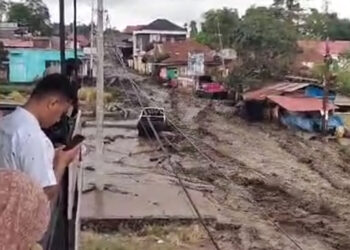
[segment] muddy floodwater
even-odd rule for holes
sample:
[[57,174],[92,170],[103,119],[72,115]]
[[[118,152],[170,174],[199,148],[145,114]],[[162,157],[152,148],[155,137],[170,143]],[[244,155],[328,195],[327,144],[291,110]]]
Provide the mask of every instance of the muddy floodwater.
[[[84,190],[82,208],[82,219],[145,219],[149,218],[158,219],[194,219],[196,218],[183,192],[179,186],[175,177],[172,176],[164,166],[166,159],[155,142],[146,139],[138,138],[138,134],[136,128],[136,121],[131,120],[122,122],[115,124],[122,126],[128,124],[132,128],[104,128],[105,144],[103,158],[103,162],[96,164],[94,151],[95,128],[86,128],[82,131],[88,139],[86,143],[89,152],[88,156],[84,159]],[[204,216],[210,218],[216,218],[217,210],[214,203],[210,202],[203,193],[195,190],[191,190],[192,195],[201,209]],[[99,192],[94,189],[96,181],[105,184],[105,191]]]

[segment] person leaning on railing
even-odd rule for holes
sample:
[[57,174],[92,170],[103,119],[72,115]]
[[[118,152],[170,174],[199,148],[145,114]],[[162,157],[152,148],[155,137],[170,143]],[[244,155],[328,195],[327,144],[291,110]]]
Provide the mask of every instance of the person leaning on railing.
[[41,185],[50,200],[54,199],[59,191],[58,187],[67,167],[78,155],[80,148],[79,146],[69,151],[64,151],[62,147],[55,150],[52,143],[42,130],[50,127],[59,121],[62,116],[66,114],[76,96],[75,90],[66,77],[60,74],[52,74],[41,79],[34,89],[27,103],[22,107],[18,107],[15,111],[0,119],[0,169],[6,169],[17,170],[25,173]]

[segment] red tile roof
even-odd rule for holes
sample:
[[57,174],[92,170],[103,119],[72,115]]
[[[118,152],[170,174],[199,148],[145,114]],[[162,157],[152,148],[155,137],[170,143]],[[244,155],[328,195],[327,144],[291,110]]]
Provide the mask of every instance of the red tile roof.
[[161,52],[159,53],[169,55],[167,56],[169,57],[162,61],[162,63],[169,64],[186,64],[188,61],[188,54],[191,53],[204,53],[205,57],[205,63],[214,62],[214,57],[211,49],[207,46],[199,43],[193,40],[185,40],[187,41],[170,42],[166,42],[162,44],[161,43],[159,47]]
[[[322,99],[304,97],[302,98],[291,97],[281,96],[269,96],[268,99],[273,102],[277,104],[283,108],[291,112],[306,112],[319,111],[323,110],[323,103]],[[336,108],[338,107],[333,104],[329,103],[327,106],[327,110],[331,110],[338,109]]]
[[[301,50],[301,53],[297,56],[297,60],[299,63],[302,62],[310,62],[319,63],[323,61],[326,49],[326,42],[324,41],[310,40],[300,40],[302,41],[298,41],[298,45]],[[350,41],[330,41],[329,44],[330,49],[330,53],[334,56],[338,56],[348,51],[350,51]]]
[[33,48],[34,46],[34,42],[32,41],[26,41],[18,39],[0,39],[0,40],[3,44],[5,48]]
[[[77,40],[81,47],[85,47],[89,46],[90,42],[89,39],[88,39],[83,35],[77,35]],[[71,34],[68,36],[68,40],[74,41],[72,40],[74,40],[74,36],[75,35]]]
[[296,83],[282,82],[284,83],[280,83],[273,85],[272,85],[253,91],[248,92],[243,95],[245,96],[243,96],[245,100],[252,100],[261,101],[265,100],[268,96],[275,95],[279,95],[285,93],[289,93],[305,88],[310,85],[312,84],[308,83]]

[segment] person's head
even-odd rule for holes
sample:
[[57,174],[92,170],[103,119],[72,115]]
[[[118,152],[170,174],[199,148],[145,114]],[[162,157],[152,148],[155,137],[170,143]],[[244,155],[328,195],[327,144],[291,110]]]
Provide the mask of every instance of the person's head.
[[81,60],[80,59],[76,59],[76,60],[71,58],[66,60],[66,72],[67,76],[71,77],[72,76],[77,72],[77,73],[79,72],[79,68],[82,64]]
[[50,207],[48,199],[44,192],[43,188],[32,180],[30,177],[20,172],[8,170],[1,170],[0,173],[0,228],[0,249],[15,250],[26,250],[30,249],[31,245],[41,240],[48,226],[50,217]]
[[44,128],[48,128],[52,126],[58,122],[61,118],[68,110],[73,102],[77,97],[74,89],[67,77],[60,74],[52,74],[45,77],[39,81],[32,93],[27,105],[36,116],[39,121],[40,125]]

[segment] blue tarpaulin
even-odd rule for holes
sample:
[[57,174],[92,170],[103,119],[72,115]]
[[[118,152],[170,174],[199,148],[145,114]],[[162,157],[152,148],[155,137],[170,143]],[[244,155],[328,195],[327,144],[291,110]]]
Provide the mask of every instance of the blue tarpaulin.
[[315,131],[314,124],[312,120],[312,119],[301,116],[295,115],[286,115],[281,117],[281,121],[283,125],[287,126],[289,128],[294,128],[300,130],[309,132],[313,132]]
[[[311,118],[300,115],[289,114],[281,117],[281,121],[285,126],[289,127],[308,132],[320,132],[322,129],[322,117]],[[330,116],[328,122],[328,130],[333,132],[336,128],[345,126],[344,125],[344,123],[341,117],[337,115],[333,115],[335,116]]]
[[[321,99],[324,95],[324,91],[322,87],[316,86],[308,86],[305,90],[305,96],[310,97]],[[333,102],[335,101],[336,93],[334,91],[330,91],[329,94],[329,100]]]

